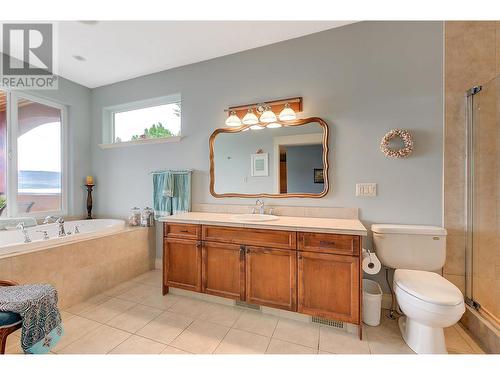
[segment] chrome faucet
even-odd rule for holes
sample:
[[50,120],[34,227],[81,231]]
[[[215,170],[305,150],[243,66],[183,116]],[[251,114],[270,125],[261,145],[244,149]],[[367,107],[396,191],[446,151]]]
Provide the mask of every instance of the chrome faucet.
[[65,228],[64,227],[64,221],[63,217],[49,216],[47,216],[44,221],[43,223],[46,224],[50,223],[52,221],[58,224],[58,230],[59,228],[58,235],[59,237],[63,237],[66,236]]
[[259,214],[261,214],[261,215],[265,213],[264,208],[264,201],[261,199],[257,199],[256,202],[256,206],[258,209]]
[[20,229],[22,233],[24,236],[24,243],[30,243],[31,241],[30,236],[29,238],[29,233],[25,228],[25,226],[23,222],[21,222],[15,227],[19,229]]
[[48,231],[44,230],[40,230],[36,232],[41,233],[42,233],[43,237],[43,240],[49,240],[50,238],[48,234]]

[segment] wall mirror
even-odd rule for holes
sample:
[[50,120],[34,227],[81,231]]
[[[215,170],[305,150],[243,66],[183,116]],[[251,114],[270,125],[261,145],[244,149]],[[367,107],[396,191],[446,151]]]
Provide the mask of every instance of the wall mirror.
[[277,121],[271,124],[245,125],[233,128],[228,127],[216,129],[210,137],[210,193],[216,197],[240,197],[244,198],[261,197],[283,198],[292,197],[321,198],[328,192],[329,185],[328,176],[328,126],[322,119],[315,117],[289,121]]

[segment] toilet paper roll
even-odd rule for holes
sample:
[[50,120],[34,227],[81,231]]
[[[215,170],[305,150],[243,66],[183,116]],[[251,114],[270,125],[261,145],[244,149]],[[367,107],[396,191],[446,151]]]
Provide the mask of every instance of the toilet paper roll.
[[381,264],[376,254],[365,249],[363,249],[362,254],[362,268],[365,273],[372,275],[379,273],[381,269]]

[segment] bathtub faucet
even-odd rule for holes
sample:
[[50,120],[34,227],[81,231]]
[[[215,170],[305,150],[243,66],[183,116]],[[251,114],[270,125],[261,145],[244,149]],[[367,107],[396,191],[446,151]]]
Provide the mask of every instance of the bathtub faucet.
[[16,227],[16,228],[20,229],[22,233],[24,236],[24,243],[30,243],[31,241],[28,231],[25,228],[25,227],[24,223],[20,222]]
[[64,218],[62,217],[51,216],[47,216],[44,221],[43,223],[46,224],[50,223],[52,221],[58,224],[59,231],[58,236],[61,237],[67,236],[66,235],[66,234],[64,226]]

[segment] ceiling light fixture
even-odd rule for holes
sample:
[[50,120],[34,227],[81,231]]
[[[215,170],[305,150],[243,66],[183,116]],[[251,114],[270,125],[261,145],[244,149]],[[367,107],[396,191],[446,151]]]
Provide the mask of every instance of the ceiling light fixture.
[[290,107],[289,103],[286,103],[283,109],[280,113],[279,115],[279,119],[282,121],[295,120],[296,118],[296,114],[294,110]]
[[242,123],[239,117],[237,116],[235,111],[230,111],[230,114],[228,118],[226,119],[225,124],[229,127],[236,127],[241,126]]
[[72,56],[75,60],[80,61],[86,61],[86,58],[80,55],[74,55]]
[[243,124],[248,125],[254,125],[258,123],[259,121],[257,117],[254,113],[252,109],[253,108],[249,108],[247,114],[243,117],[242,122]]

